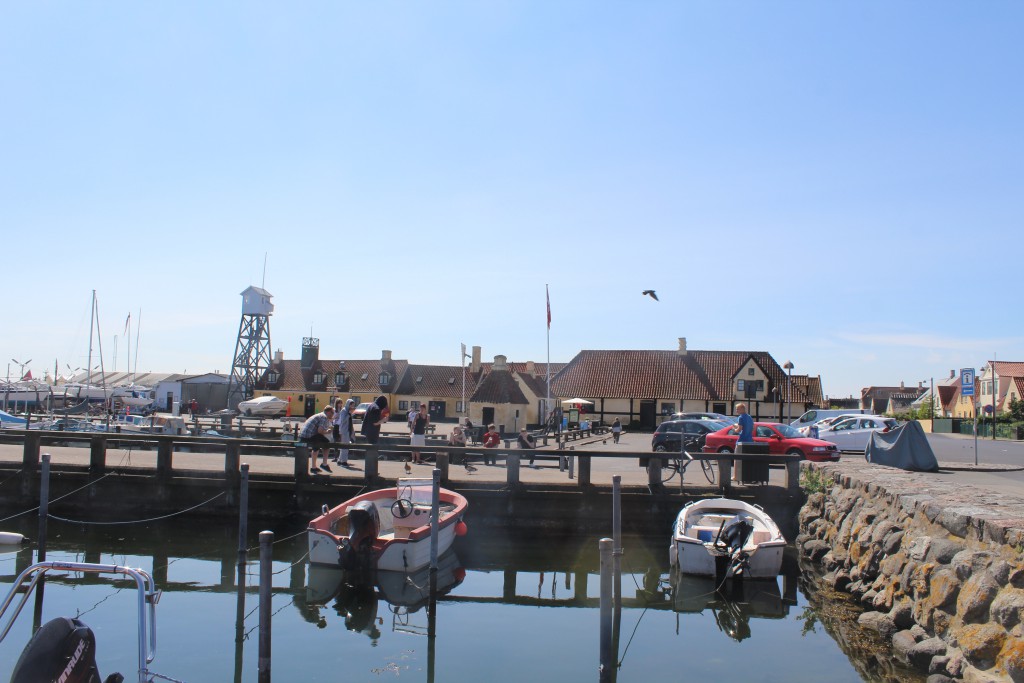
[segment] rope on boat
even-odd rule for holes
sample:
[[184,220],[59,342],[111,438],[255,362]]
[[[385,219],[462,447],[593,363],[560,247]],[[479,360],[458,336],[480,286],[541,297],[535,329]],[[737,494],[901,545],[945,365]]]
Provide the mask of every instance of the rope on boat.
[[171,518],[192,511],[209,503],[224,495],[226,492],[220,492],[207,500],[189,508],[165,515],[146,519],[125,521],[105,522],[74,520],[60,517],[52,514],[47,514],[48,518],[67,523],[89,525],[120,525],[146,523]]

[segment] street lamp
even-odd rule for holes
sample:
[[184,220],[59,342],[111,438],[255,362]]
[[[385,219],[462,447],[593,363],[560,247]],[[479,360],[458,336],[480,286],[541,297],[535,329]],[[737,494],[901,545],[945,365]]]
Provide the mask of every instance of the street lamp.
[[791,385],[792,371],[795,366],[792,362],[787,360],[783,367],[788,371],[787,390],[787,395],[786,399],[787,403],[787,421],[792,422],[792,417],[791,413],[792,409],[791,390]]

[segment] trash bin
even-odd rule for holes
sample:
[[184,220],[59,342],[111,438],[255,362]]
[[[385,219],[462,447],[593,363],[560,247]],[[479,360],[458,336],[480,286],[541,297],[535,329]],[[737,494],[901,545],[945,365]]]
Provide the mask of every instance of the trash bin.
[[[767,483],[769,479],[769,463],[756,460],[737,461],[737,480],[744,484],[754,484]],[[752,443],[738,443],[736,453],[746,455],[770,455],[769,445],[765,443],[750,442]]]

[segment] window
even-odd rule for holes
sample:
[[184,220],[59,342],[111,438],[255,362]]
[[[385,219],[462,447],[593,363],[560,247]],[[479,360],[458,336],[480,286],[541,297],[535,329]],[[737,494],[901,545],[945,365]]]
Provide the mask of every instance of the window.
[[317,371],[319,372],[314,373],[312,380],[313,384],[322,384],[325,379],[325,373]]
[[757,426],[755,432],[755,436],[763,438],[769,438],[774,435],[774,431],[769,427],[761,425],[763,426]]
[[335,386],[341,386],[347,382],[347,378],[344,372],[337,372],[335,376]]
[[368,377],[368,373],[363,373],[361,376],[361,380],[365,381]]
[[357,405],[361,403],[362,402],[360,397],[358,396],[352,396],[352,399]]
[[747,372],[748,376],[752,376],[755,374],[755,370],[753,367],[749,367]]
[[745,380],[741,379],[737,380],[737,391],[742,393],[745,389]]
[[722,414],[726,414],[726,403],[712,403],[712,412]]
[[457,401],[456,404],[456,412],[461,414],[464,410],[463,402],[461,401]]
[[379,386],[385,386],[389,384],[391,378],[390,374],[386,372],[382,372],[379,376]]
[[270,372],[267,376],[267,384],[274,384],[278,382],[279,376],[277,372]]
[[662,415],[669,415],[676,412],[675,407],[675,403],[662,402]]
[[408,401],[402,400],[403,401],[399,401],[399,405],[398,406],[399,410],[407,410],[408,408]]

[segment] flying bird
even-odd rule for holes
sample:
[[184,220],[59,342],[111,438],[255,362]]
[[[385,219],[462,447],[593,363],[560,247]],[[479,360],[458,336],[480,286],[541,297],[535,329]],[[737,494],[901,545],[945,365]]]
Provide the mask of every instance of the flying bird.
[[644,290],[641,295],[646,295],[650,296],[653,300],[658,301],[660,301],[659,300],[654,290]]

